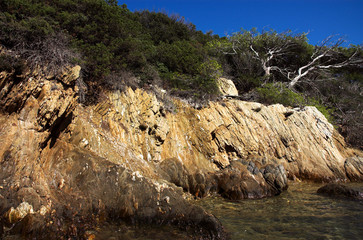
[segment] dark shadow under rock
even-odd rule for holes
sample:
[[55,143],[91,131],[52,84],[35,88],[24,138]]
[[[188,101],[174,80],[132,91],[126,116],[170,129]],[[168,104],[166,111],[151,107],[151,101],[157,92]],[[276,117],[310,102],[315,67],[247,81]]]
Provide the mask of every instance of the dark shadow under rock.
[[330,183],[318,189],[317,192],[319,194],[325,195],[330,197],[347,198],[357,200],[363,200],[363,193],[356,190],[354,190],[354,189],[344,185],[336,183]]

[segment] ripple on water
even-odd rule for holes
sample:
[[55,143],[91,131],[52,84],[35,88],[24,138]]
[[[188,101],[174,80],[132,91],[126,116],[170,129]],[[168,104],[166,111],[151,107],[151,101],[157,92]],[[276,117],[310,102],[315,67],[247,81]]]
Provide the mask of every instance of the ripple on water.
[[[198,201],[198,204],[202,206],[208,211],[217,216],[230,234],[233,239],[363,239],[363,202],[355,201],[344,199],[337,199],[319,195],[315,191],[323,185],[320,184],[294,183],[290,185],[289,190],[276,197],[256,200],[246,200],[235,202],[227,201],[219,197],[212,197]],[[356,188],[363,189],[363,184],[349,184]]]

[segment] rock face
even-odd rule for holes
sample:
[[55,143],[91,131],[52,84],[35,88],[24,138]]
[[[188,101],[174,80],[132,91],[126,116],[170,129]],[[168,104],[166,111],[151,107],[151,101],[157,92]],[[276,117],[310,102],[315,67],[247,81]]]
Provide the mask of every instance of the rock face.
[[356,156],[359,152],[347,149],[343,139],[316,108],[292,109],[278,105],[266,106],[256,103],[231,100],[210,103],[209,107],[197,110],[179,100],[174,100],[176,112],[168,113],[156,96],[141,89],[103,93],[103,99],[97,104],[89,106],[78,105],[76,81],[79,77],[80,67],[68,67],[60,76],[48,76],[43,71],[29,72],[19,76],[5,72],[0,73],[0,211],[1,220],[0,235],[22,232],[28,236],[46,236],[50,233],[56,233],[65,238],[83,238],[86,230],[95,228],[105,222],[123,220],[135,223],[171,223],[206,239],[223,239],[227,236],[220,222],[201,208],[192,204],[188,199],[216,193],[233,200],[274,196],[287,189],[287,177],[322,181],[351,179],[362,180],[362,158]]
[[346,160],[344,164],[344,165],[346,172],[348,178],[353,181],[362,181],[363,175],[363,158],[361,157],[352,157],[347,159]]

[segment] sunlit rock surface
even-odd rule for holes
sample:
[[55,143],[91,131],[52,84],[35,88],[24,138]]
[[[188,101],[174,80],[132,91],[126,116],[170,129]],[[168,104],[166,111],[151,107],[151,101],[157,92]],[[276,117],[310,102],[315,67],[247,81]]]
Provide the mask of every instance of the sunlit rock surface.
[[[288,187],[287,178],[319,181],[342,180],[362,180],[362,158],[358,157],[360,152],[346,148],[344,140],[316,108],[291,109],[280,105],[265,106],[261,104],[234,100],[225,100],[221,102],[211,102],[208,107],[197,110],[178,100],[173,101],[175,112],[168,112],[161,101],[153,94],[139,89],[101,93],[101,99],[97,104],[86,106],[79,104],[77,84],[80,68],[76,66],[65,69],[61,75],[49,76],[41,71],[29,72],[19,76],[4,72],[0,73],[0,206],[1,222],[0,235],[5,235],[20,232],[28,236],[45,236],[56,233],[60,236],[84,238],[87,230],[95,228],[105,222],[122,220],[137,223],[173,224],[205,239],[221,239],[228,238],[220,222],[200,207],[194,206],[190,199],[216,193],[228,199],[260,198],[278,195]],[[25,207],[25,202],[28,210],[20,211],[19,206]]]
[[218,81],[218,86],[221,93],[221,94],[225,95],[234,96],[238,96],[238,91],[234,84],[232,80],[224,78],[219,78]]

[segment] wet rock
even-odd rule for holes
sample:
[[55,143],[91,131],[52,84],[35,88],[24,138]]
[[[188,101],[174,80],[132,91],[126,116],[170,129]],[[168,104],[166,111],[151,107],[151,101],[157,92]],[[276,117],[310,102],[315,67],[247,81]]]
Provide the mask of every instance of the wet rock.
[[265,166],[263,171],[262,173],[266,181],[270,186],[276,190],[277,194],[281,194],[280,193],[288,188],[288,182],[286,172],[283,166],[282,165],[274,166],[270,164],[270,165]]
[[189,192],[190,191],[189,182],[189,173],[185,166],[179,160],[175,158],[170,158],[172,159],[167,159],[163,160],[160,164],[161,173],[166,180],[171,183],[173,183],[177,186],[182,187],[185,191]]
[[196,197],[199,198],[207,196],[210,192],[214,192],[216,188],[216,184],[213,178],[210,174],[205,174],[201,172],[190,173],[182,163],[177,159],[173,158],[169,159],[163,160],[160,166],[162,172],[161,173],[167,181],[174,184],[179,187],[182,187],[184,191],[190,193]]
[[357,200],[363,200],[363,193],[353,189],[353,188],[346,186],[342,184],[334,183],[330,183],[318,189],[317,192],[319,194],[326,195],[330,197],[340,197],[352,199]]
[[282,191],[287,189],[287,181],[286,174],[282,166],[276,166],[268,165],[264,170],[263,174],[256,170],[257,167],[252,163],[247,166],[240,162],[234,160],[229,167],[221,171],[217,174],[218,188],[218,192],[224,197],[233,200],[237,200],[251,198],[261,198],[280,194]]

